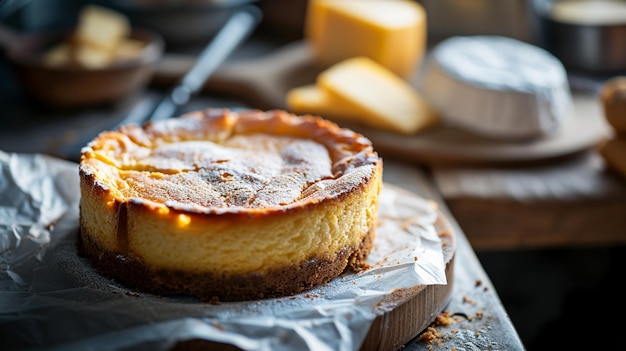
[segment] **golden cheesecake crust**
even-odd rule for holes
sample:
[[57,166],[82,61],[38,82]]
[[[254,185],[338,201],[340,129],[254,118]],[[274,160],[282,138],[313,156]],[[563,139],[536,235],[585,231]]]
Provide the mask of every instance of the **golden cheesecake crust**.
[[283,111],[233,111],[225,109],[208,109],[169,120],[139,126],[125,126],[116,131],[104,132],[82,150],[79,172],[81,181],[80,226],[80,249],[103,274],[145,291],[170,294],[191,294],[206,300],[231,301],[290,295],[329,281],[348,268],[361,269],[374,241],[378,201],[382,179],[382,161],[367,138],[319,117],[294,115]]

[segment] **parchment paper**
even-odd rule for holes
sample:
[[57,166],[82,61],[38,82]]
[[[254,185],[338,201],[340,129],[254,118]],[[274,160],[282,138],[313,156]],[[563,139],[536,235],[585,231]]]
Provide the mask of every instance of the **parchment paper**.
[[0,335],[1,350],[35,349],[58,350],[168,350],[179,341],[201,339],[232,344],[244,350],[358,350],[375,318],[385,312],[385,306],[376,306],[380,300],[395,289],[412,287],[423,284],[446,284],[444,259],[440,239],[434,227],[437,212],[426,199],[384,183],[379,206],[379,226],[374,246],[368,261],[373,267],[359,274],[345,273],[328,284],[298,295],[281,298],[211,305],[185,296],[165,297],[135,292],[96,273],[85,259],[77,256],[75,242],[78,231],[78,207],[79,193],[77,164],[42,155],[11,154],[0,151]]

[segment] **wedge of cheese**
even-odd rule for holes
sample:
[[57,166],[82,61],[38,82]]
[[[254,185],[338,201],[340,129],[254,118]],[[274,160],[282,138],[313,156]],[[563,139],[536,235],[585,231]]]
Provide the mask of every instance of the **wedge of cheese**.
[[333,119],[342,119],[348,121],[355,121],[368,126],[403,134],[413,134],[426,129],[438,123],[440,119],[438,112],[407,82],[389,70],[367,57],[355,57],[341,62],[320,73],[315,86],[306,86],[293,89],[287,94],[287,104],[290,109],[304,113],[318,114]]
[[315,84],[311,84],[294,88],[289,91],[287,95],[287,105],[292,112],[299,114],[313,114],[323,116],[333,120],[352,121],[357,120],[356,111],[346,104],[333,100],[329,93]]
[[426,47],[426,12],[418,2],[411,0],[310,0],[307,9],[305,23],[305,38],[310,44],[315,62],[325,68],[346,59],[357,56],[366,56],[384,66],[396,74],[406,79],[412,76],[421,63]]

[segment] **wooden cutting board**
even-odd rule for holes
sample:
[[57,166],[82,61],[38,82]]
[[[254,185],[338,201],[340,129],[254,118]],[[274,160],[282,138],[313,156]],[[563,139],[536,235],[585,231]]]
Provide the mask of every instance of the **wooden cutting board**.
[[[560,131],[553,136],[525,141],[508,141],[489,139],[460,130],[444,126],[435,128],[416,135],[406,136],[358,125],[337,121],[342,125],[362,133],[372,140],[377,151],[384,157],[420,162],[436,165],[494,165],[527,163],[550,160],[567,156],[589,149],[609,135],[610,129],[604,119],[599,100],[592,94],[575,94],[573,113]],[[285,46],[262,57],[241,59],[226,64],[218,69],[205,86],[203,92],[210,94],[222,94],[234,97],[255,108],[264,109],[287,109],[285,99],[288,89],[314,82],[321,69],[313,63],[306,42],[296,41]],[[168,86],[174,83],[190,68],[195,58],[188,55],[167,54],[157,68],[153,82],[157,86]],[[415,85],[417,77],[411,82]]]
[[434,320],[447,306],[453,289],[454,271],[454,259],[456,255],[456,234],[453,230],[448,219],[441,212],[436,225],[442,239],[445,264],[445,271],[448,284],[442,285],[420,285],[411,289],[397,290],[382,301],[379,305],[381,309],[386,309],[385,313],[379,315],[373,322],[361,347],[360,351],[388,351],[399,350],[404,345],[426,329]]
[[[457,234],[454,230],[449,219],[440,211],[439,215],[434,225],[441,239],[447,284],[419,285],[404,289],[397,289],[383,298],[376,306],[376,311],[377,316],[372,323],[368,332],[361,346],[359,351],[392,351],[399,350],[407,343],[416,337],[429,326],[442,311],[448,306],[453,287],[454,275],[454,265],[457,249]],[[177,343],[170,351],[214,350],[225,351],[241,350],[231,345],[202,339],[194,339]],[[424,200],[419,195],[389,183],[384,183],[384,190],[397,193],[408,198],[415,197],[416,201]]]

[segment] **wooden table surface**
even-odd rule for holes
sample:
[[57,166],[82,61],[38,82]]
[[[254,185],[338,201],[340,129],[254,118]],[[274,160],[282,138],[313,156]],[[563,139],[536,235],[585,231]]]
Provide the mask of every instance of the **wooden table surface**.
[[[448,217],[457,234],[457,250],[454,269],[453,291],[445,311],[453,316],[454,323],[447,326],[436,326],[441,337],[432,344],[422,342],[419,337],[406,344],[404,350],[411,350],[490,349],[523,350],[524,346],[497,294],[495,289],[476,256],[468,240],[447,207],[432,178],[427,171],[420,166],[411,162],[385,161],[384,180],[438,202],[442,210]],[[4,113],[0,117],[0,149],[6,152],[55,154],[68,140],[72,140],[82,129],[96,125],[105,129],[129,110],[128,102],[111,107],[72,112],[50,111],[37,106],[29,99],[19,94],[15,99],[3,102]],[[185,109],[192,110],[214,106],[247,107],[242,102],[226,97],[202,96],[193,100]],[[161,91],[146,91],[138,97],[160,95]],[[131,102],[136,97],[128,97]]]
[[412,341],[406,345],[406,350],[460,350],[465,349],[488,350],[523,350],[524,347],[501,302],[493,285],[478,260],[472,247],[460,226],[450,211],[428,172],[420,166],[405,163],[390,161],[385,161],[384,176],[385,181],[405,188],[425,198],[432,199],[438,203],[443,213],[447,215],[458,236],[457,254],[454,269],[453,291],[446,311],[456,317],[458,321],[450,325],[436,327],[442,337],[432,345],[425,344],[417,339]]
[[[448,217],[457,235],[457,252],[455,257],[453,291],[445,311],[453,315],[455,321],[452,325],[435,327],[442,336],[433,344],[425,343],[416,338],[405,345],[405,350],[445,350],[466,348],[470,345],[476,349],[490,349],[523,350],[523,345],[489,278],[477,259],[471,245],[446,205],[431,177],[426,170],[415,164],[390,160],[385,162],[384,171],[384,181],[399,186],[438,203],[443,213]],[[12,110],[23,115],[2,115],[3,119],[22,118],[22,122],[4,121],[7,127],[0,129],[0,150],[7,152],[30,153],[53,153],[67,134],[71,134],[77,124],[89,125],[102,116],[103,111],[82,112],[77,115],[68,114],[64,116],[55,115],[53,120],[44,120],[42,115],[38,115],[32,110],[17,106]],[[226,103],[237,103],[229,100],[209,98],[197,98],[187,108],[192,110],[198,107],[222,106]]]
[[[524,346],[490,278],[477,258],[477,252],[515,252],[519,250],[538,250],[556,248],[623,245],[626,241],[626,180],[607,170],[605,165],[594,149],[560,160],[552,160],[548,163],[507,167],[430,166],[391,157],[385,159],[384,181],[400,186],[439,203],[441,209],[449,218],[457,233],[458,242],[452,294],[446,310],[456,316],[454,325],[436,327],[442,337],[430,345],[415,339],[405,345],[406,350],[523,350]],[[4,111],[0,115],[0,150],[11,152],[41,152],[58,154],[62,146],[73,140],[84,130],[92,127],[106,129],[127,113],[134,103],[146,96],[157,97],[162,93],[153,89],[128,98],[114,106],[83,111],[52,111],[37,105],[23,94],[11,72],[6,70],[7,62],[0,56],[0,105]],[[212,93],[193,99],[185,109],[189,111],[211,106],[248,107],[248,103],[227,95],[217,95]],[[267,44],[262,40],[251,40],[236,52],[235,57],[250,58],[260,52],[269,53],[275,47],[274,43]]]
[[626,244],[626,179],[609,169],[596,151],[592,149],[582,154],[553,164],[512,169],[495,168],[483,169],[459,168],[436,168],[432,170],[433,178],[455,218],[462,224],[463,229],[476,250],[516,250],[614,246]]
[[[458,244],[452,295],[446,310],[456,316],[454,325],[436,327],[443,337],[430,346],[416,339],[406,344],[405,350],[497,349],[522,350],[524,346],[501,301],[495,288],[475,254],[481,251],[507,251],[569,247],[622,245],[626,243],[626,181],[608,170],[593,148],[566,158],[543,163],[507,166],[428,166],[412,160],[385,158],[384,181],[400,186],[439,203],[443,212],[448,215],[458,235]],[[11,152],[41,152],[58,154],[64,145],[73,140],[87,128],[106,129],[125,115],[138,100],[148,97],[157,99],[163,92],[154,88],[130,97],[116,105],[82,111],[52,111],[37,105],[19,90],[13,87],[1,97],[3,112],[0,116],[0,150]],[[254,107],[232,96],[204,93],[184,108],[189,111],[210,107]],[[235,54],[247,58],[259,51],[267,52],[271,49],[262,42],[250,41]],[[1,84],[18,84],[9,78]],[[0,68],[7,63],[0,61]]]

